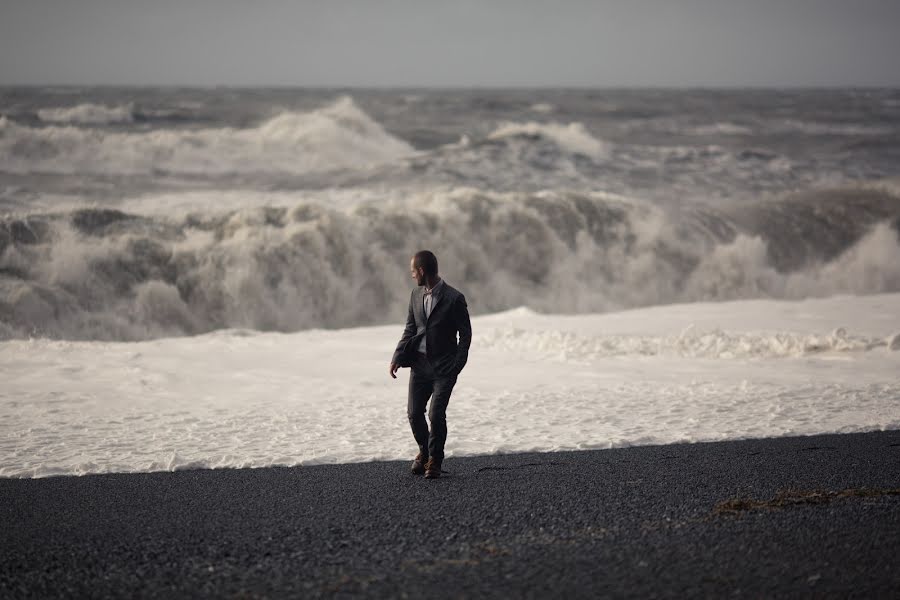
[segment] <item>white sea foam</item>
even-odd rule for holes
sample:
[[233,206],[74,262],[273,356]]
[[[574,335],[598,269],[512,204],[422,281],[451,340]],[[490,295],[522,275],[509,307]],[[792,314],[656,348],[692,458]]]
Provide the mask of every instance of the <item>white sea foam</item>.
[[557,109],[553,104],[542,102],[540,103],[535,103],[530,106],[530,110],[535,112],[542,113],[550,113]]
[[715,122],[715,123],[691,127],[686,129],[686,133],[699,136],[710,135],[744,135],[753,133],[752,129],[746,126],[729,122]]
[[252,128],[159,129],[143,132],[99,131],[70,126],[55,126],[32,128],[17,124],[5,117],[0,117],[0,170],[18,173],[45,171],[60,173],[108,173],[131,174],[151,173],[161,170],[177,173],[215,174],[258,172],[282,172],[298,174],[329,171],[342,168],[363,168],[413,153],[413,149],[405,142],[388,134],[382,126],[357,107],[351,98],[345,96],[322,108],[307,112],[283,112]]
[[899,132],[896,128],[886,125],[879,125],[859,123],[836,123],[788,119],[772,123],[772,127],[779,130],[795,131],[810,135],[835,135],[858,136],[887,135]]
[[101,124],[111,123],[126,123],[134,121],[134,104],[130,103],[123,105],[109,106],[91,103],[85,103],[70,107],[63,107],[39,109],[37,113],[41,121],[52,123]]
[[488,330],[482,338],[485,347],[505,352],[543,354],[550,360],[581,361],[618,356],[663,356],[701,358],[761,358],[800,357],[829,352],[842,353],[895,350],[895,335],[869,336],[854,335],[839,327],[829,333],[761,332],[727,332],[720,329],[699,330],[691,326],[677,334],[663,336],[619,335],[600,335],[588,336],[569,331],[525,329],[513,326]]
[[[519,309],[473,319],[474,336],[469,364],[460,377],[448,409],[447,467],[452,471],[452,457],[479,454],[597,448],[662,443],[900,428],[900,353],[881,343],[900,332],[900,293],[787,302],[764,300],[663,306],[602,315],[555,316]],[[0,414],[0,477],[36,477],[108,472],[167,471],[188,468],[253,467],[411,458],[415,450],[406,415],[406,369],[396,381],[388,378],[387,363],[403,325],[283,334],[232,329],[199,336],[126,343],[19,340],[0,343]]]
[[518,136],[529,136],[542,137],[551,141],[567,152],[574,154],[582,154],[592,158],[603,158],[609,154],[609,145],[593,136],[586,129],[582,123],[574,122],[568,124],[527,122],[523,123],[509,122],[499,125],[487,138],[497,140],[514,138]]

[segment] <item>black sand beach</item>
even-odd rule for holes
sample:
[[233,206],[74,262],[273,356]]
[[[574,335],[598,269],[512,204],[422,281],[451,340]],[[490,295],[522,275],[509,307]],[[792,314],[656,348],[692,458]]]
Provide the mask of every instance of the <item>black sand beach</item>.
[[408,461],[255,469],[231,469],[0,480],[0,597],[232,597],[243,598],[341,596],[404,597],[683,597],[687,596],[790,597],[896,597],[900,586],[900,430],[871,433],[639,447],[608,450],[447,458],[444,478],[431,481],[408,473]]

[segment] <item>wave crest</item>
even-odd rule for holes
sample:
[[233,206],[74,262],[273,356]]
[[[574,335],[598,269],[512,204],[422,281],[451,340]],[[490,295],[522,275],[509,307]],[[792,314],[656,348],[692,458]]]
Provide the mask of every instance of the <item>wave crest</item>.
[[533,121],[524,123],[507,122],[500,125],[488,136],[488,140],[495,140],[514,139],[518,137],[546,139],[551,141],[565,151],[571,154],[581,154],[594,159],[604,158],[610,154],[608,144],[592,136],[581,122],[574,122],[564,125],[557,123],[538,123]]
[[71,126],[26,127],[0,116],[0,155],[5,156],[0,170],[22,174],[30,172],[144,174],[165,171],[174,173],[215,174],[258,172],[282,172],[294,174],[329,171],[341,168],[362,168],[413,153],[412,147],[387,133],[382,126],[357,107],[351,97],[345,96],[322,108],[307,112],[285,112],[251,128],[160,129],[144,132],[129,132],[89,129]]
[[[475,313],[482,314],[527,304],[533,310],[558,313],[600,312],[665,303],[764,297],[792,299],[846,293],[872,293],[900,291],[900,244],[897,237],[900,202],[880,192],[846,203],[823,204],[810,216],[791,199],[763,214],[792,215],[792,228],[772,227],[774,218],[760,219],[755,228],[712,208],[672,213],[633,199],[600,193],[546,192],[535,194],[492,193],[466,188],[384,205],[364,204],[342,210],[300,200],[292,206],[266,206],[215,214],[193,213],[178,217],[140,216],[112,210],[90,209],[4,220],[0,228],[0,337],[46,336],[79,339],[134,339],[199,333],[224,328],[288,331],[320,327],[341,327],[402,321],[410,284],[403,266],[414,251],[430,247],[440,257],[443,275],[466,292]],[[806,254],[802,262],[787,260],[776,250],[785,235]],[[812,218],[806,229],[795,225]]]
[[39,109],[36,114],[41,121],[49,123],[103,124],[120,123],[129,123],[135,121],[134,104],[130,103],[124,105],[110,106],[91,103],[85,103],[70,107],[63,107]]

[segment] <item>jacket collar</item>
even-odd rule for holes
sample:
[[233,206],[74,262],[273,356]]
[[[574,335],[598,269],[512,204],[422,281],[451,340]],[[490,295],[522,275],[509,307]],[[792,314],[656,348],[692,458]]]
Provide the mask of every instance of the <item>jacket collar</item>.
[[[438,299],[441,295],[444,288],[444,281],[442,278],[432,289],[431,295],[432,295],[434,300]],[[423,285],[423,295],[426,290]]]

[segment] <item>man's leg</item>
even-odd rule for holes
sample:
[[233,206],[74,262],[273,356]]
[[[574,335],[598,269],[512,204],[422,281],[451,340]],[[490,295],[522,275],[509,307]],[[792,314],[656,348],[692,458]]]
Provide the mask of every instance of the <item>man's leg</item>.
[[413,434],[422,455],[423,461],[429,457],[429,431],[425,416],[427,402],[433,391],[434,383],[433,373],[425,360],[420,358],[412,367],[409,380],[408,403],[408,417]]
[[444,457],[444,448],[447,436],[446,412],[452,390],[458,377],[454,375],[449,377],[439,377],[434,380],[433,395],[429,412],[429,419],[431,423],[431,430],[429,442],[429,455],[441,463]]

